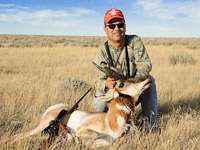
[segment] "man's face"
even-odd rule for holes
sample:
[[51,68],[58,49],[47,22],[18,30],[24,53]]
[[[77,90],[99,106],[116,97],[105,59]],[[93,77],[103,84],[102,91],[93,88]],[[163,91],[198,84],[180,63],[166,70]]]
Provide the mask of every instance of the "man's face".
[[[119,43],[123,41],[125,37],[125,33],[126,27],[124,23],[124,26],[120,28],[120,27],[121,26],[116,24],[121,24],[125,22],[121,19],[112,19],[109,23],[108,22],[104,28],[105,33],[107,34],[108,40],[112,40],[111,41]],[[114,29],[110,29],[108,25],[115,25]]]

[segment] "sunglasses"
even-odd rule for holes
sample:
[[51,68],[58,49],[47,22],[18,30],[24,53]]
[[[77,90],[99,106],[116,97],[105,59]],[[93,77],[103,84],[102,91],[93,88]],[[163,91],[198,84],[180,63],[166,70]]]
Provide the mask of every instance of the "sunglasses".
[[118,23],[120,24],[116,24],[104,25],[107,26],[111,29],[115,29],[116,26],[118,26],[118,28],[123,28],[124,27],[124,23]]

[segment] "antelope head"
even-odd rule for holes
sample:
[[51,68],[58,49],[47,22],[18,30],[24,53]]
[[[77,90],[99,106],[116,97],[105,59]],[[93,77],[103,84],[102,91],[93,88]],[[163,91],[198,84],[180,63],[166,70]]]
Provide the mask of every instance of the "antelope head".
[[[97,68],[105,73],[107,77],[111,77],[115,79],[116,79],[116,84],[114,88],[112,89],[108,89],[104,95],[103,96],[95,97],[99,100],[104,101],[109,101],[119,96],[120,95],[127,95],[131,97],[133,99],[134,103],[136,102],[141,94],[142,93],[151,85],[151,82],[149,77],[145,77],[129,78],[128,79],[123,75],[121,70],[117,68],[108,66],[108,67],[103,68],[99,66],[93,62],[93,63]],[[117,72],[118,71],[120,72]]]
[[107,90],[105,94],[102,96],[97,97],[98,100],[105,101],[109,101],[119,96],[120,95],[127,95],[131,97],[134,103],[138,100],[139,96],[151,85],[151,82],[149,77],[138,77],[136,78],[132,78],[125,80],[120,79],[116,81],[116,84],[114,88],[112,89]]

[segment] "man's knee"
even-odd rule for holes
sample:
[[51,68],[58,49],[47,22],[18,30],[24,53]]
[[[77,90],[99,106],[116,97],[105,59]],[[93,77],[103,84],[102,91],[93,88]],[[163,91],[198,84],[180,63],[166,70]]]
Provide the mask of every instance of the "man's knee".
[[96,112],[105,112],[106,110],[106,104],[101,104],[93,102],[93,108],[94,108]]
[[[105,102],[98,100],[94,97],[93,102],[93,108],[94,108],[96,112],[103,112],[107,111],[107,109],[106,102]],[[95,96],[100,96],[104,94],[102,93],[101,92],[97,90]]]

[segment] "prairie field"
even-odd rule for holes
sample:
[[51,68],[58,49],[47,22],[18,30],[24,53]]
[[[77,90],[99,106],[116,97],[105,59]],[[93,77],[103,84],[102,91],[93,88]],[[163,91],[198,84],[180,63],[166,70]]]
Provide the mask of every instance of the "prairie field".
[[[23,139],[12,145],[8,143],[4,142],[15,134],[28,131],[38,125],[42,115],[49,106],[59,103],[65,103],[71,106],[91,87],[94,88],[94,67],[92,63],[99,46],[107,38],[103,37],[84,37],[54,36],[0,35],[0,132],[0,149],[7,149],[22,150],[29,149],[38,149],[41,141],[48,136],[39,134]],[[158,104],[158,112],[160,123],[160,131],[154,131],[144,132],[137,128],[126,136],[124,141],[121,145],[114,143],[110,147],[100,148],[98,149],[143,150],[200,150],[200,76],[200,38],[142,38],[153,65],[153,68],[150,74],[155,78],[157,88]],[[53,145],[48,149],[85,149],[84,144],[77,144],[72,141],[66,141],[63,134],[60,134]],[[93,111],[92,102],[94,94],[94,89],[83,99],[79,105],[79,109]],[[141,119],[141,106],[135,107],[135,122]]]

